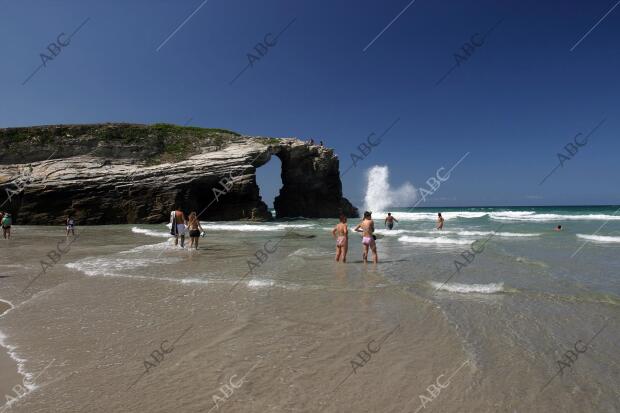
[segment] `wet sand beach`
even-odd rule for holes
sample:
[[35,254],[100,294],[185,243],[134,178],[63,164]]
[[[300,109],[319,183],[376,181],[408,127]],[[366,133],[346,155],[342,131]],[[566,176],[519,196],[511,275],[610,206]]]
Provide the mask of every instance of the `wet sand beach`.
[[[54,227],[16,227],[16,237],[2,250],[2,259],[19,256],[19,263],[5,266],[0,293],[17,307],[0,318],[0,327],[36,387],[10,407],[10,412],[168,412],[172,411],[231,412],[423,412],[528,412],[532,411],[617,412],[619,371],[616,353],[619,315],[618,287],[606,277],[613,260],[601,260],[601,254],[616,254],[615,246],[594,246],[565,273],[554,257],[559,248],[580,246],[574,234],[561,234],[562,240],[541,235],[541,228],[510,224],[488,243],[476,264],[446,283],[445,273],[468,239],[489,229],[445,214],[451,233],[437,235],[403,225],[379,241],[380,265],[361,264],[359,240],[352,234],[348,265],[333,262],[334,242],[329,233],[332,220],[303,220],[257,224],[237,223],[204,223],[207,233],[197,252],[172,247],[164,225],[89,227],[61,258],[24,291],[24,287],[40,273],[40,261],[64,236]],[[577,340],[588,341],[604,326],[570,370],[556,377],[558,357]],[[6,383],[21,379],[14,366],[1,372]],[[589,269],[589,280],[570,281],[581,267]],[[249,273],[249,260],[256,265]]]
[[[8,348],[3,346],[0,349],[0,394],[2,398],[0,402],[0,407],[6,402],[5,395],[13,396],[13,387],[22,383],[23,377],[18,372],[18,366],[15,360],[10,357]],[[11,308],[10,304],[4,301],[0,300],[0,318]],[[6,345],[6,344],[0,330],[0,344]]]

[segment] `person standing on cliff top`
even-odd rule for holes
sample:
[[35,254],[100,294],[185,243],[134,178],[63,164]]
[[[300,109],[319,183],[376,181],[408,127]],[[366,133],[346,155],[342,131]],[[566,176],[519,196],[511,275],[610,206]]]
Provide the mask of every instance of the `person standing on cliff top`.
[[177,209],[171,212],[170,217],[171,231],[171,235],[175,236],[175,246],[179,245],[178,244],[179,238],[180,235],[181,241],[181,248],[184,248],[184,245],[187,219],[184,214],[181,210]]

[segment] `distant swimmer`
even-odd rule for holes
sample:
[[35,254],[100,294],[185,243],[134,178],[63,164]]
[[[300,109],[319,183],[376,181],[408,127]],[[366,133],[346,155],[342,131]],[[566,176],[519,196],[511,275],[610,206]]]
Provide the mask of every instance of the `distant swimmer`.
[[195,211],[190,213],[188,223],[188,227],[190,239],[190,250],[194,246],[197,251],[198,245],[200,234],[204,231],[198,219]]
[[348,233],[347,220],[346,216],[341,214],[339,219],[340,221],[334,228],[332,231],[334,238],[336,238],[336,257],[335,259],[338,263],[342,256],[342,262],[346,264],[346,257],[348,249]]
[[442,230],[444,225],[444,218],[443,218],[441,213],[438,213],[437,223],[437,227],[435,227],[439,230]]
[[171,231],[171,235],[175,236],[175,246],[178,244],[179,235],[181,238],[181,248],[184,248],[184,244],[186,228],[185,223],[186,225],[186,219],[184,214],[181,210],[177,210],[171,211],[170,217]]
[[74,233],[75,225],[75,221],[72,215],[70,215],[67,217],[66,224],[66,236],[68,237],[70,232],[73,236],[75,236],[75,231]]
[[387,217],[385,218],[384,225],[386,225],[389,230],[392,230],[394,225],[394,222],[398,222],[397,218],[396,220],[388,211]]
[[11,235],[11,229],[12,221],[11,214],[7,212],[3,216],[1,221],[1,225],[3,230],[3,238],[6,239],[10,239]]
[[367,261],[368,251],[369,246],[373,254],[373,261],[375,264],[378,263],[378,255],[376,249],[376,245],[374,233],[375,229],[374,222],[371,217],[371,212],[366,211],[362,222],[358,224],[354,231],[363,233],[362,237],[363,251],[363,260],[365,264]]
[[558,225],[555,229],[555,231],[562,231],[562,225]]

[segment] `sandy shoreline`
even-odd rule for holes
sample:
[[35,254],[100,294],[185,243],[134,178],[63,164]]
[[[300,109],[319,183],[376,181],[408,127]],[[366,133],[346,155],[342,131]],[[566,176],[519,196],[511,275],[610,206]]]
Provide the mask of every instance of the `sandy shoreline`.
[[[33,359],[47,358],[51,354],[68,365],[64,368],[53,367],[41,384],[43,390],[34,392],[11,408],[11,412],[36,411],[54,406],[72,411],[208,411],[215,406],[214,398],[223,382],[239,382],[247,374],[242,386],[211,412],[273,411],[276,405],[284,411],[390,411],[397,407],[418,408],[417,395],[439,374],[456,370],[466,359],[457,339],[431,304],[388,287],[372,287],[361,290],[322,290],[250,289],[240,287],[230,294],[228,285],[188,290],[186,294],[170,296],[167,288],[152,290],[143,310],[151,322],[137,330],[131,328],[121,340],[107,338],[113,336],[108,330],[84,337],[88,341],[75,345],[81,329],[65,331],[52,346],[38,328],[30,339],[38,343]],[[107,279],[88,279],[74,284],[52,301],[60,302],[82,290],[84,301],[76,306],[64,307],[62,311],[75,317],[84,303],[114,294],[124,303],[144,294],[144,282]],[[174,350],[142,378],[144,362],[165,340],[164,349],[174,345]],[[446,402],[458,397],[476,367],[464,366],[455,379]],[[115,302],[97,302],[96,308],[111,320],[119,316],[132,325],[138,323],[115,310]],[[170,299],[178,314],[159,310],[157,303]],[[436,360],[427,356],[438,348],[446,355]],[[152,394],[172,394],[176,397],[156,398]],[[40,314],[35,314],[28,324],[35,325]],[[84,287],[88,284],[96,293],[86,293]],[[54,303],[48,311],[61,307]],[[50,377],[63,377],[59,382]],[[90,390],[97,388],[97,397]]]
[[[4,347],[0,347],[0,410],[5,403],[7,395],[15,398],[12,389],[14,386],[22,384],[23,377],[18,372],[18,367],[16,362],[8,355],[8,348]],[[11,308],[11,305],[4,301],[0,300],[0,317]],[[0,340],[2,340],[2,334],[0,331]]]
[[[99,228],[97,236],[83,238],[19,298],[24,286],[40,266],[39,262],[62,237],[51,227],[26,243],[17,238],[1,254],[24,257],[19,265],[7,266],[2,292],[17,308],[0,319],[0,330],[19,356],[27,360],[19,366],[32,375],[38,388],[14,404],[9,412],[167,412],[171,411],[234,412],[414,412],[418,411],[473,412],[558,411],[586,413],[613,410],[617,406],[616,373],[605,364],[615,359],[614,323],[618,307],[606,301],[560,301],[518,290],[519,285],[547,292],[540,269],[518,266],[507,277],[497,275],[515,260],[490,248],[482,258],[496,257],[501,266],[478,260],[473,281],[462,274],[457,281],[488,285],[500,277],[511,290],[495,293],[433,292],[427,272],[454,255],[450,250],[414,255],[394,237],[383,240],[380,266],[360,264],[358,248],[351,250],[349,265],[333,263],[333,241],[323,236],[322,221],[314,228],[299,231],[318,235],[311,244],[305,237],[286,237],[277,251],[248,277],[247,260],[276,235],[233,232],[205,239],[196,253],[166,247],[161,226],[145,228],[146,233],[135,233],[130,225]],[[595,334],[588,327],[610,319],[611,324],[597,339],[587,357],[580,357],[576,371],[555,379],[543,392],[539,391],[555,373],[557,355],[549,350]],[[2,398],[23,381],[10,357],[1,366],[5,381]],[[537,283],[517,283],[519,271],[536,277]],[[534,259],[538,256],[519,251],[519,255]],[[585,390],[578,393],[569,392],[576,385]],[[510,239],[511,249],[520,246]]]

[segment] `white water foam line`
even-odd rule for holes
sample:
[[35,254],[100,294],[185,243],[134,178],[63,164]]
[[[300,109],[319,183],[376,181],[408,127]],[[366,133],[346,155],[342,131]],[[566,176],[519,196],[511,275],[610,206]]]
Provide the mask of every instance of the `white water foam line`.
[[607,236],[593,235],[581,234],[577,234],[577,237],[580,238],[593,242],[604,243],[620,243],[620,237],[616,236]]
[[[1,331],[0,332],[0,347],[4,348],[11,359],[15,361],[17,365],[17,371],[23,378],[21,385],[26,388],[27,392],[16,394],[12,394],[8,395],[10,399],[0,407],[0,412],[4,412],[8,408],[14,403],[39,387],[36,384],[32,383],[34,375],[26,371],[25,364],[27,360],[19,357],[16,352],[17,347],[7,343],[8,336]],[[1,314],[0,317],[4,316],[16,307],[9,301],[1,299],[0,300],[11,307]],[[4,400],[8,399],[5,394]]]
[[431,286],[436,289],[450,292],[466,294],[468,293],[485,294],[491,294],[505,292],[503,283],[477,284],[448,283],[444,284],[436,282],[430,282]]

